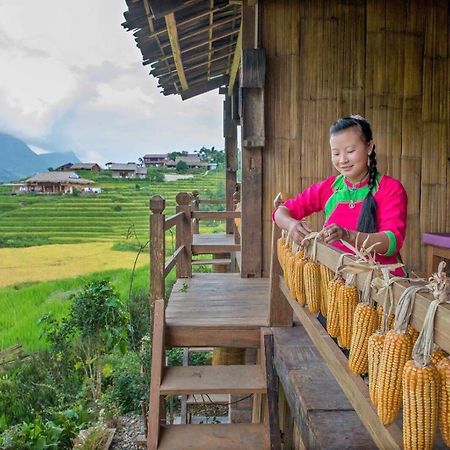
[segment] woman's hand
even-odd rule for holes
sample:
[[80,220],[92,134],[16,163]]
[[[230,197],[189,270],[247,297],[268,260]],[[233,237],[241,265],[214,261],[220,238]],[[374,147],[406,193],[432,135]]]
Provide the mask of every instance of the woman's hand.
[[341,239],[350,242],[350,231],[336,224],[330,224],[323,228],[321,232],[320,232],[323,239],[325,243],[330,244]]
[[305,222],[297,220],[292,220],[287,229],[289,238],[293,240],[294,240],[295,243],[300,244],[303,240],[305,236],[311,232],[310,228],[308,226]]

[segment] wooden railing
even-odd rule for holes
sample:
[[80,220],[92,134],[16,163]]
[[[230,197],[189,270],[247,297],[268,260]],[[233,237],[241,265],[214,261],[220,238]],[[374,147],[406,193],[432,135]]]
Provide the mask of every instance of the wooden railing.
[[[151,297],[152,303],[159,299],[165,299],[165,279],[175,265],[177,278],[188,278],[192,276],[192,256],[191,247],[192,243],[191,220],[191,213],[190,208],[191,196],[186,193],[179,193],[176,198],[177,204],[176,209],[176,213],[166,219],[164,212],[165,208],[165,199],[158,195],[152,197],[150,201],[150,275]],[[165,232],[176,226],[176,247],[172,256],[166,262]]]
[[[158,195],[154,196],[150,199],[150,275],[151,297],[152,302],[161,299],[165,299],[165,279],[174,267],[176,267],[176,278],[192,278],[192,252],[193,234],[198,234],[198,220],[214,220],[225,221],[240,217],[240,212],[232,211],[198,211],[198,203],[217,204],[224,202],[224,200],[199,200],[198,196],[181,191],[176,197],[176,214],[166,218],[164,211],[166,206],[164,198]],[[175,226],[176,244],[173,254],[166,260],[165,232],[173,228]],[[196,227],[192,224],[196,222]],[[224,248],[224,252],[228,251]]]
[[[402,448],[402,432],[395,423],[389,426],[384,426],[379,419],[375,408],[371,403],[367,386],[361,377],[352,373],[348,365],[348,360],[317,319],[317,315],[311,313],[291,297],[289,290],[282,276],[282,271],[276,255],[276,241],[281,235],[281,231],[275,224],[273,228],[272,245],[269,319],[272,323],[285,322],[293,312],[301,323],[351,403],[356,412],[379,448],[398,449]],[[438,308],[435,319],[435,343],[450,354],[450,305],[441,304]],[[410,322],[415,329],[420,330],[423,324],[426,313],[433,298],[427,294],[417,294]],[[318,243],[317,252],[317,261],[335,271],[341,252],[325,244]],[[403,281],[393,283],[394,302],[397,303],[408,283]],[[380,300],[377,287],[381,287],[381,278],[374,278],[372,296],[376,303]],[[362,273],[357,276],[357,286],[362,291],[368,273]],[[355,259],[350,256],[344,258],[344,264]],[[292,308],[291,312],[287,311],[286,307]]]

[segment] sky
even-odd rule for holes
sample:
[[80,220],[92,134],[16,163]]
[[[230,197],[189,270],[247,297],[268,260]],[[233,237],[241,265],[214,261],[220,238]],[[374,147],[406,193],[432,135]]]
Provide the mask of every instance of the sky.
[[222,97],[217,90],[183,101],[178,95],[164,96],[157,87],[157,79],[149,75],[150,66],[142,66],[142,56],[135,43],[133,34],[121,26],[126,5],[125,0],[0,0],[0,131],[20,138],[38,153],[54,151],[74,151],[82,162],[95,162],[103,164],[109,161],[120,162],[136,161],[146,153],[162,153],[185,150],[192,152],[203,147],[223,148],[222,127]]

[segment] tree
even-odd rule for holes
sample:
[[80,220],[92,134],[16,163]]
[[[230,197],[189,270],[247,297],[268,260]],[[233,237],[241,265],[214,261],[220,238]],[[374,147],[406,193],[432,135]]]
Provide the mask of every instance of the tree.
[[205,148],[207,147],[203,147],[198,151],[196,152],[201,160],[206,162],[215,163],[219,164],[224,163],[225,157],[224,151],[222,150],[216,150],[214,146],[210,148],[212,149]]
[[149,167],[147,172],[147,176],[150,182],[154,182],[158,183],[160,182],[164,182],[165,179],[164,172],[157,168],[153,167]]
[[188,154],[188,152],[186,151],[174,151],[169,153],[168,154],[168,158],[171,160],[175,161],[177,157],[183,156],[187,156]]
[[186,162],[182,160],[179,160],[176,166],[176,172],[179,173],[185,173],[187,172],[189,168]]

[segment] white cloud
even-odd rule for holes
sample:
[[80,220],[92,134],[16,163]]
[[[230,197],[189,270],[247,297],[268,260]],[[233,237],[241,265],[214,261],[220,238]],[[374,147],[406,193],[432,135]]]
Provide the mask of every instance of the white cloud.
[[104,162],[111,160],[135,160],[144,153],[169,151],[177,149],[194,150],[204,145],[222,147],[221,117],[222,101],[217,92],[205,94],[184,102],[177,96],[164,97],[157,88],[157,80],[148,75],[148,67],[143,67],[141,54],[135,45],[132,33],[127,33],[121,26],[126,5],[125,0],[41,0],[37,3],[26,0],[2,0],[0,19],[0,120],[0,131],[9,132],[39,147],[53,151],[74,150],[82,160]]

